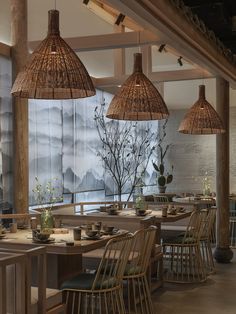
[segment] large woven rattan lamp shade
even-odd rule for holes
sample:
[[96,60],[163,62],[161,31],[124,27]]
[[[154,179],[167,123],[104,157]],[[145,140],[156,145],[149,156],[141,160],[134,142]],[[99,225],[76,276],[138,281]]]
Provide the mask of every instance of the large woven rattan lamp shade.
[[121,87],[119,91],[113,98],[111,102],[107,112],[106,117],[113,119],[124,120],[155,120],[166,119],[169,115],[169,113],[165,103],[162,97],[156,88],[148,78],[143,74],[142,69],[142,53],[134,53],[134,68],[133,73],[125,82]]
[[222,122],[218,114],[215,110],[205,98],[205,85],[199,85],[199,98],[197,102],[192,106],[185,116],[179,127],[178,131],[185,134],[220,134],[225,132]]
[[21,72],[17,76],[11,91],[12,95],[24,98],[45,99],[63,99],[82,98],[92,96],[96,93],[91,79],[85,67],[76,54],[60,36],[59,25],[59,11],[55,10],[50,10],[49,12],[48,35],[40,44],[37,49],[33,52],[29,61]]

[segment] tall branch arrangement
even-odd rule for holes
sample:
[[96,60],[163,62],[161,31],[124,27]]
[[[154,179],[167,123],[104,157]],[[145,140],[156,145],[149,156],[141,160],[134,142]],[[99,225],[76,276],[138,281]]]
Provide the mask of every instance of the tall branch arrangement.
[[165,187],[167,183],[168,184],[172,182],[173,178],[173,168],[174,170],[173,164],[171,168],[172,173],[170,174],[168,171],[166,175],[164,175],[165,171],[165,166],[164,161],[166,154],[170,148],[170,144],[165,144],[166,130],[168,120],[167,118],[160,129],[157,140],[157,157],[158,163],[153,161],[152,162],[154,168],[159,174],[157,180],[159,187]]
[[168,150],[169,150],[170,146],[170,144],[164,145],[164,143],[166,135],[166,128],[168,120],[169,119],[166,119],[163,124],[159,131],[158,137],[157,140],[157,148],[158,159],[161,164],[164,164],[164,159]]
[[99,137],[102,143],[102,148],[98,151],[98,155],[101,159],[104,165],[105,169],[111,176],[116,184],[119,201],[121,200],[121,195],[126,192],[128,186],[128,193],[129,193],[127,201],[129,200],[140,177],[145,173],[151,156],[156,147],[151,144],[157,136],[157,134],[151,131],[150,126],[143,129],[139,128],[139,124],[136,122],[127,121],[127,122],[112,120],[105,120],[104,112],[105,110],[105,105],[103,102],[100,107],[95,107],[95,123]]

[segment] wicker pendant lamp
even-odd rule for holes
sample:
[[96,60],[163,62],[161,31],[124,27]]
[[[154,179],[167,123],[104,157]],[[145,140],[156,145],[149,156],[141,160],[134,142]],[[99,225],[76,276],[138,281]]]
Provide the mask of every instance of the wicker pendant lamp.
[[155,120],[166,119],[169,115],[169,113],[165,103],[162,97],[156,88],[148,78],[143,74],[142,69],[142,53],[134,53],[134,68],[133,73],[124,83],[121,87],[119,91],[113,98],[111,102],[107,112],[106,117],[113,119],[124,120],[136,120],[134,121],[143,120]]
[[186,114],[184,118],[179,127],[178,131],[185,134],[220,134],[225,132],[222,122],[218,114],[215,110],[205,98],[205,85],[199,85],[199,97],[198,101],[194,104]]
[[47,37],[42,41],[38,47],[32,54],[30,60],[26,65],[22,71],[18,74],[11,91],[12,95],[24,98],[45,99],[63,99],[82,98],[92,96],[96,93],[91,79],[85,67],[76,54],[60,36],[59,25],[59,11],[55,10],[49,10],[48,34]]

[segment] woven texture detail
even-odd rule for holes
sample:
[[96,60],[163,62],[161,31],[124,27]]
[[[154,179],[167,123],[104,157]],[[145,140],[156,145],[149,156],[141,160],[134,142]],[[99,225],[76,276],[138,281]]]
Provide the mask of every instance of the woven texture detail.
[[205,86],[200,84],[199,89],[199,97],[198,101],[194,104],[186,114],[184,118],[179,127],[178,131],[185,134],[220,134],[225,132],[222,122],[218,114],[208,101],[205,98]]
[[11,91],[13,95],[24,98],[47,99],[63,99],[82,98],[92,96],[96,93],[91,79],[85,67],[76,54],[60,36],[59,27],[59,13],[56,9],[49,11],[49,25],[47,37],[43,40],[39,46],[32,54],[30,60],[22,71],[18,74]]
[[141,53],[135,53],[134,56],[134,72],[124,83],[117,94],[113,98],[107,112],[106,117],[113,119],[124,120],[155,120],[166,119],[169,115],[169,113],[165,103],[162,97],[156,88],[152,83],[142,72],[142,57]]

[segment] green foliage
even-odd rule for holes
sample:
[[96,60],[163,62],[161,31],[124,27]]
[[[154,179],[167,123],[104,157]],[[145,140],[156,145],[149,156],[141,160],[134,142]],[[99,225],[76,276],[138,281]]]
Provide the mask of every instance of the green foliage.
[[173,179],[173,175],[172,174],[168,174],[170,175],[167,175],[166,182],[167,184],[171,183]]
[[156,149],[156,148],[153,144],[158,135],[157,128],[153,133],[151,125],[141,128],[139,122],[127,121],[121,121],[106,119],[105,116],[105,102],[95,108],[94,117],[95,125],[101,142],[101,146],[97,148],[97,154],[101,160],[105,170],[113,180],[116,187],[115,192],[121,201],[121,195],[125,194],[129,191],[127,201],[129,200],[136,186],[140,186],[140,176],[142,177],[146,170],[150,159]]
[[159,178],[158,176],[157,180],[159,186],[164,186],[167,184],[171,183],[173,180],[173,168],[174,170],[173,164],[171,170],[172,168],[171,174],[169,173],[168,172],[165,176],[165,171],[164,160],[167,153],[170,147],[170,144],[166,145],[164,144],[164,140],[166,136],[166,129],[167,121],[169,120],[165,120],[165,121],[160,129],[157,147],[158,151],[158,159],[160,163],[158,164],[153,161],[152,160],[153,167],[159,174]]
[[165,176],[161,175],[158,177],[158,185],[161,186],[165,186],[167,181]]
[[39,204],[42,208],[44,204],[50,205],[46,207],[52,208],[53,204],[56,203],[61,202],[63,199],[61,191],[62,191],[61,185],[59,183],[58,178],[54,178],[51,180],[47,181],[45,185],[41,184],[38,177],[35,177],[35,187],[31,190],[34,194],[35,202],[36,200],[38,206]]

